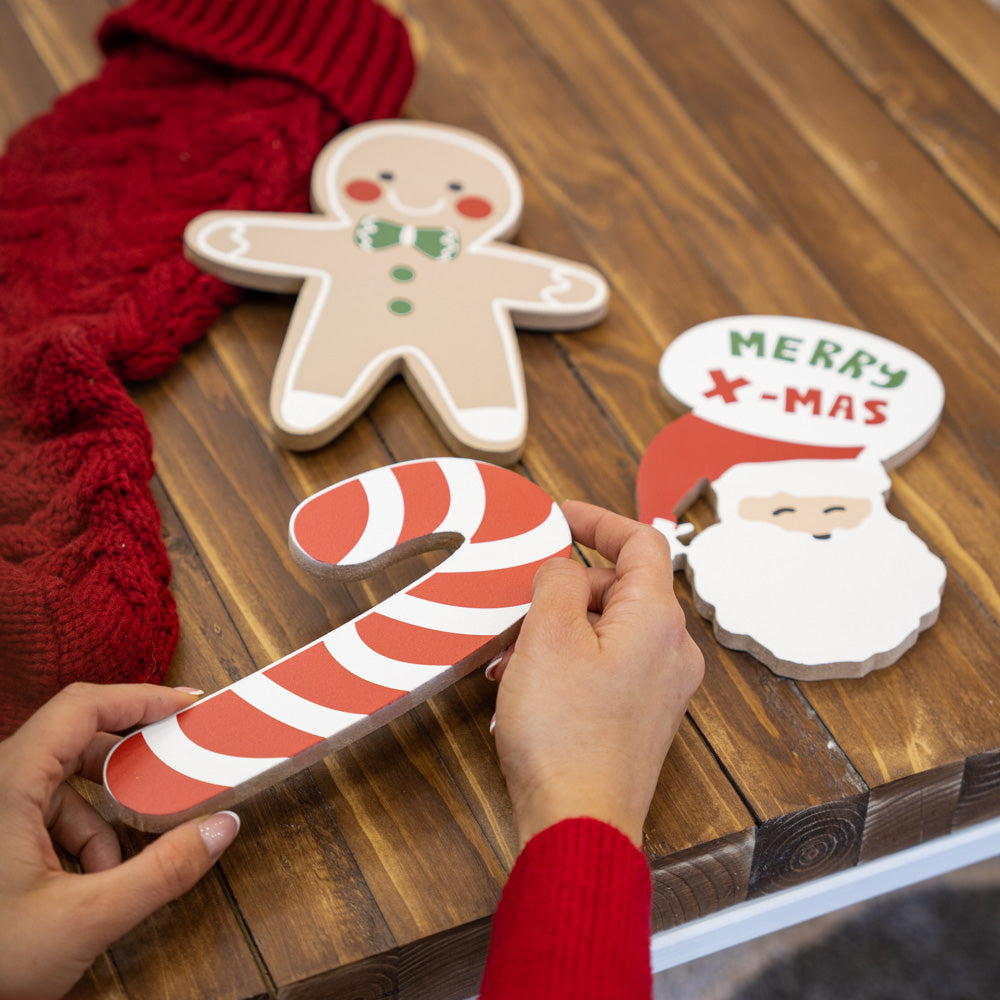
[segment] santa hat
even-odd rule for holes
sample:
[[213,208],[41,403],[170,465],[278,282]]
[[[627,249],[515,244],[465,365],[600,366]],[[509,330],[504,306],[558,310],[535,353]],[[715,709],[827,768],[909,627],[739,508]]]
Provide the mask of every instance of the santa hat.
[[[711,422],[690,413],[667,425],[653,440],[643,456],[638,470],[636,492],[639,519],[647,524],[662,519],[675,522],[708,486],[734,466],[754,465],[781,466],[799,463],[793,460],[812,460],[811,465],[820,466],[829,461],[842,464],[844,459],[854,459],[862,450],[861,446],[842,447],[802,444],[740,432]],[[764,495],[775,492],[774,488],[765,488]]]

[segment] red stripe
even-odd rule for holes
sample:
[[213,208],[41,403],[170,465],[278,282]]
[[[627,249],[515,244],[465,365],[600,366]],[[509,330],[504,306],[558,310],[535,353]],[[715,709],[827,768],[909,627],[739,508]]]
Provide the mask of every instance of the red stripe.
[[433,533],[444,519],[450,507],[450,489],[440,465],[434,460],[412,464],[394,466],[393,470],[402,491],[405,514],[399,542],[409,541]]
[[206,750],[226,755],[251,758],[291,757],[320,741],[319,737],[280,722],[242,699],[231,688],[178,714],[177,719],[180,728],[190,740]]
[[454,665],[474,653],[496,636],[474,636],[449,633],[400,622],[375,612],[357,622],[356,628],[359,636],[371,649],[380,654],[399,661],[424,665]]
[[333,657],[321,641],[301,650],[284,660],[266,669],[268,678],[295,694],[321,706],[351,713],[370,714],[401,697],[405,692],[376,684],[357,676],[346,669]]
[[472,540],[476,543],[513,538],[520,535],[544,522],[551,512],[553,501],[545,492],[529,480],[508,470],[484,463],[476,463],[485,485],[486,504],[483,519]]
[[299,509],[292,524],[293,537],[302,550],[313,559],[333,565],[338,564],[355,546],[365,530],[370,513],[368,499],[360,480],[354,479],[323,492],[306,501]]
[[181,774],[163,763],[151,750],[141,732],[132,735],[116,746],[108,760],[106,770],[106,787],[121,804],[134,812],[150,815],[167,815],[188,810],[229,789],[225,786],[199,781]]
[[546,558],[531,563],[504,569],[452,573],[438,572],[409,591],[411,595],[439,603],[468,608],[495,608],[515,606],[528,603],[531,598],[532,582],[537,571]]

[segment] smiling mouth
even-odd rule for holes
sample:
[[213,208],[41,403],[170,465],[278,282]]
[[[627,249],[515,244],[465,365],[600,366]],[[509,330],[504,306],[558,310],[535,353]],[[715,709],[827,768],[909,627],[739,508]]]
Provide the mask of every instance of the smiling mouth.
[[439,211],[445,207],[447,203],[446,197],[441,197],[432,204],[428,206],[414,206],[404,203],[398,196],[395,191],[389,190],[387,198],[390,204],[397,210],[415,216],[424,216],[432,214]]

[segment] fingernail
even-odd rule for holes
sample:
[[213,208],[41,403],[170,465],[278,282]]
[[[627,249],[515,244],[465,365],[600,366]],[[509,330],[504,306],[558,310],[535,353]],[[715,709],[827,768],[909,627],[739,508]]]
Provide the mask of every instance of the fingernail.
[[497,718],[495,712],[491,719],[489,726],[489,730],[490,734],[494,733],[496,726]]
[[240,818],[236,813],[229,811],[222,811],[207,818],[199,823],[199,832],[212,860],[217,860],[228,846],[232,843],[240,829]]
[[507,650],[505,648],[495,656],[493,658],[487,665],[484,672],[486,678],[491,681],[495,680],[495,674],[496,668],[504,656]]
[[200,696],[204,694],[203,690],[185,686],[175,686],[174,690],[194,696]]

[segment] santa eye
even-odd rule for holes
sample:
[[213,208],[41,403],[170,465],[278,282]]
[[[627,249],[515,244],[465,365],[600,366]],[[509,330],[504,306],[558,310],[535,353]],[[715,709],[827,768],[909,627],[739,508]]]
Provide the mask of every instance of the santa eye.
[[828,514],[836,512],[843,512],[847,509],[843,506],[831,506],[823,510],[823,514]]
[[395,179],[395,174],[390,171],[383,171],[378,174],[379,179],[387,182],[391,181]]
[[447,188],[451,191],[456,192],[463,190],[464,186],[461,182],[456,181],[452,181],[447,184]]
[[772,516],[778,516],[783,514],[792,513],[796,513],[796,508],[792,507],[781,507],[783,508],[778,508],[772,511]]

